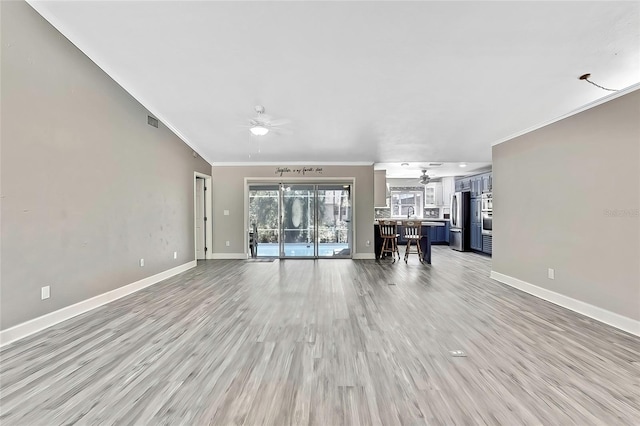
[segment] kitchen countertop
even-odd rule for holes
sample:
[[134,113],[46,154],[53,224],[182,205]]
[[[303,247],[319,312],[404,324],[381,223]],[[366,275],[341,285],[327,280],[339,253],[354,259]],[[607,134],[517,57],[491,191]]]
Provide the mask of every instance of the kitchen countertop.
[[420,220],[422,225],[425,226],[445,226],[445,222],[447,222],[450,220],[446,219],[431,219],[427,220],[423,219],[422,220],[418,219],[396,218],[386,218],[382,219],[379,219],[374,222],[374,225],[378,225],[378,221],[390,220],[399,222],[409,220],[413,220],[417,221]]

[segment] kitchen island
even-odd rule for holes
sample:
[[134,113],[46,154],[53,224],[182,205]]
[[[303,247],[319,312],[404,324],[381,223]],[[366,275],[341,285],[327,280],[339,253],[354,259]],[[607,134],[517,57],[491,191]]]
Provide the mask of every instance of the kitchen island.
[[[446,221],[437,221],[421,220],[422,230],[422,237],[420,240],[420,246],[423,253],[423,261],[431,265],[431,227],[446,227]],[[374,247],[376,260],[380,260],[380,253],[382,245],[382,239],[380,236],[380,232],[378,224],[378,220],[374,224]],[[386,220],[397,221],[398,225],[398,232],[399,236],[398,241],[398,245],[406,245],[406,241],[403,237],[402,220],[412,220],[408,219],[390,218],[392,219],[378,219],[381,221]]]

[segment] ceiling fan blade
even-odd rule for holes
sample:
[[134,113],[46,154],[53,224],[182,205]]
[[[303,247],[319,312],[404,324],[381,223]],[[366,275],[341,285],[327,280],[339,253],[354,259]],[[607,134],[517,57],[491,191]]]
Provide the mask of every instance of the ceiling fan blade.
[[289,125],[293,122],[289,119],[273,119],[269,121],[269,125],[272,126],[284,126]]
[[290,128],[282,127],[268,127],[271,133],[278,135],[289,135],[293,134],[293,132]]
[[253,126],[249,123],[245,123],[243,124],[236,124],[235,128],[236,127],[245,128],[249,128]]

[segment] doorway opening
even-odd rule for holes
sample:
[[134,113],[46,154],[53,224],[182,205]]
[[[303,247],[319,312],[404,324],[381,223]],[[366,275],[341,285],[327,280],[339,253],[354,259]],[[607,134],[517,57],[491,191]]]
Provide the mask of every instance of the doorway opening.
[[352,184],[347,182],[341,183],[291,183],[269,184],[250,184],[248,190],[249,222],[248,227],[251,231],[254,244],[253,253],[258,257],[299,258],[352,258]]
[[212,223],[210,219],[212,215],[211,176],[196,172],[194,172],[194,234],[195,260],[211,259],[210,247],[212,247]]

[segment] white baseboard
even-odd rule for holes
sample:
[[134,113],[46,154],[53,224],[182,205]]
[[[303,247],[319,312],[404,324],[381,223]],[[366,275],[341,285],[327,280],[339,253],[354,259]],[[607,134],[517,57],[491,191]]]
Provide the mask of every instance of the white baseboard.
[[561,294],[497,272],[491,270],[490,277],[495,280],[555,304],[576,312],[624,331],[640,337],[640,321],[629,318],[604,309]]
[[133,293],[190,269],[197,265],[197,261],[192,261],[116,289],[66,307],[25,322],[4,330],[0,331],[0,347],[4,346],[61,322]]
[[245,253],[212,253],[211,259],[225,259],[227,260],[232,259],[248,259],[248,255]]
[[353,260],[375,260],[375,253],[354,253],[352,257]]

